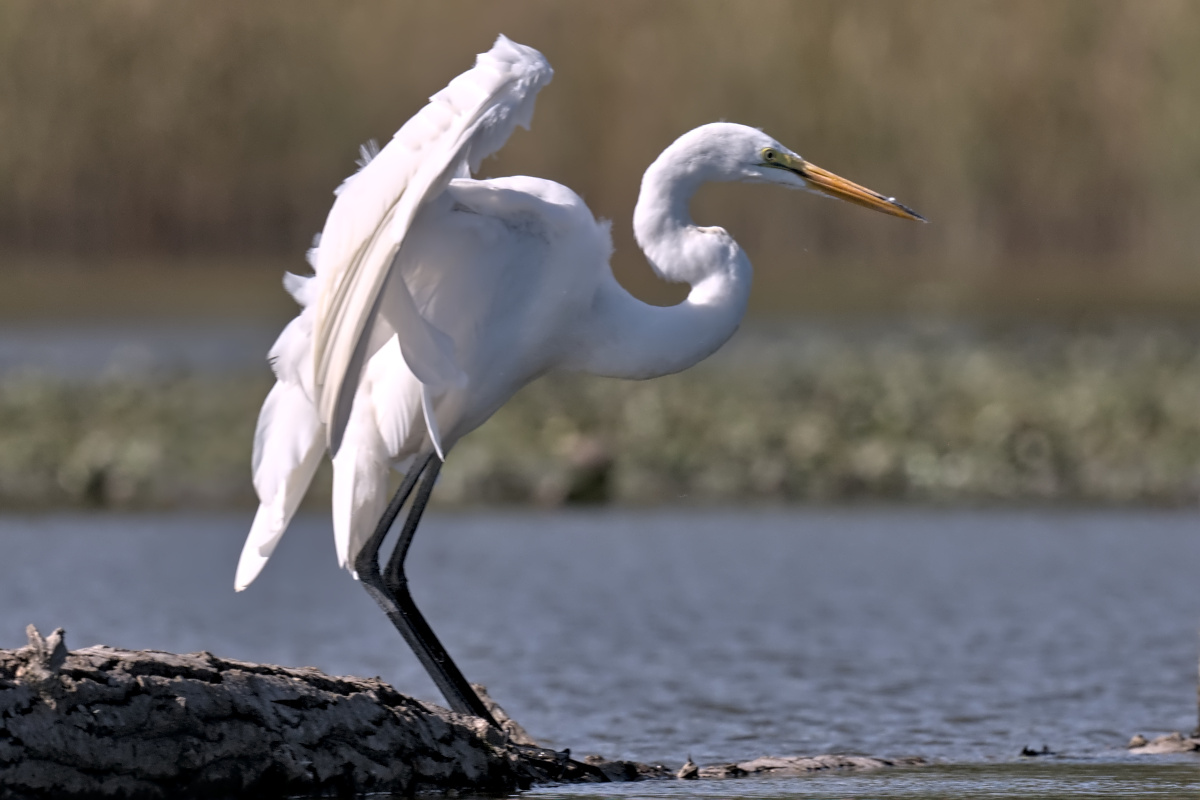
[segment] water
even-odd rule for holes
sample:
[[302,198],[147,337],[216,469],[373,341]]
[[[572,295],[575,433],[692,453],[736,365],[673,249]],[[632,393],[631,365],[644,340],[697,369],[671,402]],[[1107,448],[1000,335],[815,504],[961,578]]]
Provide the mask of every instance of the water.
[[78,379],[93,379],[113,375],[145,375],[159,373],[198,373],[203,374],[258,371],[267,373],[267,353],[279,330],[259,323],[238,322],[185,324],[177,322],[161,323],[135,321],[126,323],[34,324],[0,324],[0,374],[34,371],[41,374]]
[[[116,374],[125,376],[184,373],[217,374],[267,372],[267,354],[283,325],[251,321],[196,322],[131,320],[102,322],[0,323],[0,374],[31,371],[58,377],[87,380]],[[747,319],[732,339],[704,363],[717,367],[803,363],[828,359],[830,351],[842,348],[864,350],[881,341],[914,347],[913,339],[960,346],[981,336],[980,327],[959,321],[871,317],[831,321],[818,319],[794,320]],[[1055,336],[1078,336],[1078,332],[1053,326],[1031,328],[1027,323],[1017,331],[1008,331],[1008,337],[1034,338],[1045,348],[1062,349]],[[1166,328],[1177,337],[1196,338],[1192,329],[1173,326]],[[1133,340],[1132,332],[1158,329],[1129,324],[1125,340]]]
[[818,800],[879,798],[917,800],[963,800],[967,798],[1035,798],[1039,800],[1121,798],[1195,797],[1200,791],[1200,770],[1195,763],[1054,763],[933,765],[925,768],[808,776],[790,779],[751,779],[692,783],[672,782],[635,784],[635,788],[619,785],[544,788],[528,793],[537,800],[582,800],[586,798],[711,798],[718,800],[749,798],[772,800]]
[[[577,752],[678,764],[690,753],[699,763],[821,752],[926,756],[938,766],[882,773],[734,782],[537,790],[546,796],[947,797],[1146,796],[1200,792],[1200,758],[1128,756],[1123,746],[1134,732],[1149,736],[1195,727],[1197,628],[1200,621],[1200,515],[1192,512],[985,512],[876,509],[825,511],[520,512],[430,513],[409,559],[415,596],[468,677],[482,683],[536,738]],[[71,648],[99,642],[123,647],[212,652],[241,659],[318,667],[334,674],[381,675],[405,692],[436,700],[436,691],[361,588],[336,568],[328,522],[324,517],[300,518],[257,583],[240,595],[230,587],[248,516],[0,516],[0,647],[20,646],[25,624],[66,628]],[[1021,747],[1047,745],[1057,757],[1021,760]]]
[[[88,380],[112,375],[135,376],[167,373],[223,374],[268,371],[267,353],[283,326],[250,321],[194,322],[133,320],[129,321],[88,322],[0,323],[0,374],[32,371],[57,377]],[[717,363],[769,363],[773,361],[790,361],[836,342],[871,340],[885,331],[893,337],[909,332],[910,325],[895,321],[830,325],[819,323],[770,323],[752,320],[744,324],[732,341],[715,356]]]

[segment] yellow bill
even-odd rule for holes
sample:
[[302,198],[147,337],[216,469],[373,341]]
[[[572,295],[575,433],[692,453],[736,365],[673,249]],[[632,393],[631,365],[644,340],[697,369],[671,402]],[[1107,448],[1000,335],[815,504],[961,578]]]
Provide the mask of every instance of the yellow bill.
[[927,222],[925,218],[906,206],[896,201],[894,197],[886,197],[874,191],[843,178],[802,159],[774,151],[770,151],[767,161],[774,166],[782,166],[803,178],[810,188],[828,196],[863,206],[877,211],[912,220]]
[[903,218],[926,222],[925,218],[911,209],[896,201],[894,197],[884,197],[878,193],[840,177],[805,161],[800,169],[801,176],[815,189],[829,196]]

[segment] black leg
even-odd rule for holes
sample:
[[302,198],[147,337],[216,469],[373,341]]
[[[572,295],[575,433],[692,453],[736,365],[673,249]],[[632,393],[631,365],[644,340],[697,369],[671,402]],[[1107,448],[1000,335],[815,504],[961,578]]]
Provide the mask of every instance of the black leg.
[[399,513],[412,491],[418,479],[435,455],[431,453],[426,456],[417,458],[384,512],[377,525],[375,530],[355,559],[355,571],[361,578],[364,574],[373,573],[378,575],[378,552]]
[[[411,598],[403,568],[404,561],[415,531],[427,504],[442,463],[433,453],[417,460],[389,505],[373,534],[356,558],[355,567],[360,580],[410,646],[453,710],[485,719],[495,727],[499,726],[443,647]],[[381,574],[378,556],[382,543],[419,478],[420,484],[388,563],[386,573]]]
[[438,458],[430,457],[421,464],[424,475],[408,514],[405,519],[398,538],[383,572],[383,578],[385,585],[390,592],[406,591],[407,580],[404,571],[404,563],[417,527],[430,497],[442,464]]

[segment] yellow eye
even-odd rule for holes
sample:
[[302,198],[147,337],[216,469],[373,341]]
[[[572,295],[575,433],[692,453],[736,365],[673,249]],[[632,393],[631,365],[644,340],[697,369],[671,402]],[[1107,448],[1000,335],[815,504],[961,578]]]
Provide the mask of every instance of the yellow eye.
[[776,152],[772,149],[768,148],[763,151],[763,159],[769,162],[774,161],[776,157]]

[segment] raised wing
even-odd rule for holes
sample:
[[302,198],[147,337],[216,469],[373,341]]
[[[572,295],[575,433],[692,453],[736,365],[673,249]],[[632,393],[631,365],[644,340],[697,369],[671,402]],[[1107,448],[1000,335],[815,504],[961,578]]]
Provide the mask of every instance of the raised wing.
[[[365,361],[372,324],[380,309],[381,294],[390,271],[395,269],[408,231],[416,214],[427,201],[441,193],[451,178],[477,170],[482,159],[500,149],[517,125],[529,128],[537,92],[551,80],[553,72],[545,58],[535,50],[500,36],[489,52],[478,55],[475,67],[455,78],[397,132],[391,142],[338,189],[318,246],[314,264],[320,287],[313,337],[314,383],[318,413],[327,430],[330,449],[337,453]],[[397,333],[405,363],[425,386],[425,417],[436,446],[441,450],[428,398],[430,393],[465,384],[466,378],[455,362],[452,341],[423,318],[399,274],[388,286],[388,322]]]

